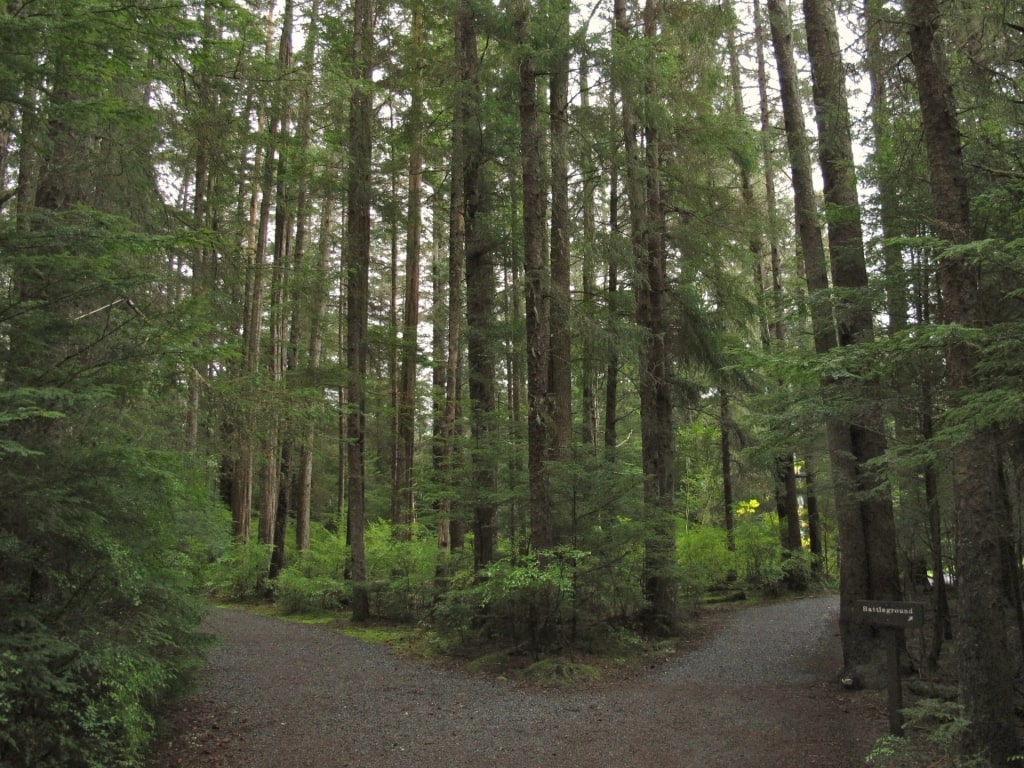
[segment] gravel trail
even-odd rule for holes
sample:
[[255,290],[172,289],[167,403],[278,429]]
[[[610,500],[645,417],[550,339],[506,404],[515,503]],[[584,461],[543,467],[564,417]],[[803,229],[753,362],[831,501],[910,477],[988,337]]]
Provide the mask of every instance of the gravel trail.
[[553,691],[426,666],[394,656],[386,648],[358,641],[323,627],[298,625],[233,610],[215,610],[206,626],[223,640],[210,657],[201,689],[180,713],[178,733],[152,759],[148,768],[481,768],[602,767],[621,768],[858,767],[875,739],[885,732],[885,713],[876,693],[846,693],[833,680],[840,664],[835,626],[836,599],[828,596],[733,610],[709,642],[633,678]]

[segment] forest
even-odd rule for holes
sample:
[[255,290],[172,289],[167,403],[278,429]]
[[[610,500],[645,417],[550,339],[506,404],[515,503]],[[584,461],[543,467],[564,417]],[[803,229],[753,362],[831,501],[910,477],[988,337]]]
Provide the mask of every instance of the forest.
[[838,590],[845,677],[867,677],[882,651],[877,631],[855,618],[857,601],[914,599],[928,604],[921,668],[955,674],[959,754],[1003,767],[1020,755],[1016,718],[1024,660],[1024,8],[1003,0],[186,0],[2,0],[0,29],[0,765],[15,767],[140,766],[160,712],[203,660],[200,624],[208,598],[273,600],[284,609],[350,612],[352,620],[421,624],[443,650],[499,639],[538,654],[576,648],[600,653],[678,634],[681,619],[722,589],[772,595],[822,586]]

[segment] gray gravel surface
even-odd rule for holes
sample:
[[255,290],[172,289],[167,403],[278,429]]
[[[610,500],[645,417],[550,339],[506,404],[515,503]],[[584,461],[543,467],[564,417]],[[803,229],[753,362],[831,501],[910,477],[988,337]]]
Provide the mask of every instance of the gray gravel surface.
[[178,734],[151,761],[150,768],[190,767],[195,768],[462,768],[567,766],[764,768],[801,766],[860,767],[874,739],[884,733],[885,715],[877,694],[844,692],[832,679],[839,668],[835,597],[816,597],[731,611],[709,642],[633,677],[570,689],[544,690],[400,659],[383,647],[358,641],[324,627],[298,625],[232,610],[215,610],[207,626],[224,641],[210,656],[201,691],[187,704]]
[[725,628],[705,646],[665,666],[658,678],[662,682],[692,682],[743,685],[762,685],[813,683],[838,673],[842,663],[837,624],[839,604],[837,595],[801,599],[749,608],[733,615]]

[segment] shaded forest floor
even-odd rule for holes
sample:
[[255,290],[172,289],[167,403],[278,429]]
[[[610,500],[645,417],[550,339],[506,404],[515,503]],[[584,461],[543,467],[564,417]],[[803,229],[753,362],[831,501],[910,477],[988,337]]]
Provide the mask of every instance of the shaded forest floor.
[[621,768],[789,768],[796,766],[860,767],[875,740],[888,730],[884,694],[846,691],[835,680],[840,661],[836,622],[837,598],[828,596],[709,612],[694,635],[665,661],[596,683],[550,689],[403,660],[384,647],[359,641],[325,627],[295,624],[234,610],[216,609],[207,620],[207,629],[222,638],[204,671],[199,690],[174,713],[172,733],[158,747],[146,768],[502,768],[565,768],[603,765]]

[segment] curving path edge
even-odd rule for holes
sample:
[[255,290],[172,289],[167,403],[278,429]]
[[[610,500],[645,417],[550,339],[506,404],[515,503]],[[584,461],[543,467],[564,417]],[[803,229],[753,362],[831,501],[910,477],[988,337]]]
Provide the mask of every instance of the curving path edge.
[[148,768],[531,768],[685,768],[861,767],[873,741],[886,732],[884,704],[877,693],[844,691],[834,680],[840,661],[835,619],[838,603],[833,595],[744,608],[730,612],[710,641],[633,678],[562,690],[543,690],[400,659],[381,646],[364,643],[323,627],[300,625],[232,610],[214,610],[205,625],[223,641],[210,655],[199,692],[179,711],[177,732],[154,754]]

